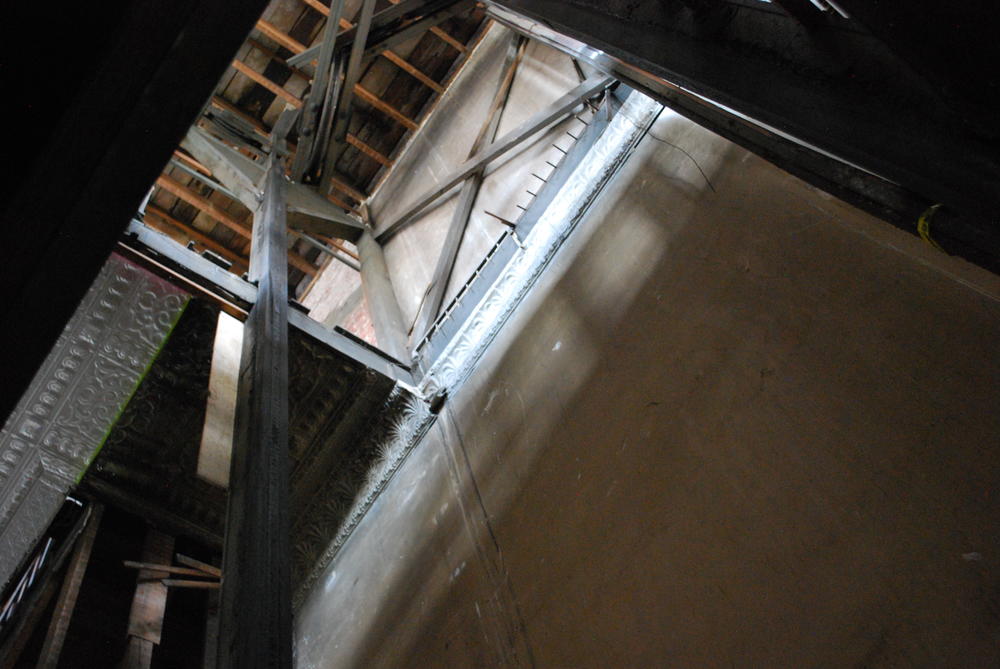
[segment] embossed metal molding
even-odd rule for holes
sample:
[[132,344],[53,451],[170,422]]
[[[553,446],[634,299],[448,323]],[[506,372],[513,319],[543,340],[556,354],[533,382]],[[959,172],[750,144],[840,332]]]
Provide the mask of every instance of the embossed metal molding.
[[77,309],[23,397],[0,431],[0,584],[5,584],[59,509],[68,491],[79,479],[98,450],[119,413],[157,353],[186,304],[188,294],[116,255],[111,256]]
[[502,327],[610,179],[624,162],[663,108],[660,104],[638,92],[631,92],[625,103],[547,208],[524,242],[524,249],[511,260],[483,298],[474,312],[429,369],[419,385],[426,397],[445,391],[452,393],[471,372],[488,345],[492,342]]

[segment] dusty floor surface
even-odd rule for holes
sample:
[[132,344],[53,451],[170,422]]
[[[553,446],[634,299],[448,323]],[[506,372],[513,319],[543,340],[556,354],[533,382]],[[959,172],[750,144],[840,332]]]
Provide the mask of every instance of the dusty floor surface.
[[342,550],[297,617],[297,667],[689,667],[996,666],[1000,657],[1000,306],[998,281],[832,199],[667,111],[561,251],[556,260]]

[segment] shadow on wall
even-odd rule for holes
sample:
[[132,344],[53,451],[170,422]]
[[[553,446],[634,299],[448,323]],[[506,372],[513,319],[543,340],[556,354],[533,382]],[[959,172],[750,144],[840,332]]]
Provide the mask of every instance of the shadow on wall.
[[[337,577],[367,579],[385,593],[353,633],[346,619],[306,624],[329,635],[322,661],[338,666],[797,666],[824,664],[986,665],[997,661],[1000,496],[997,458],[1000,306],[892,247],[877,244],[857,229],[880,224],[683,120],[665,115],[594,206],[415,453],[432,453],[414,496],[431,495],[426,505],[375,506],[363,523],[378,526],[377,515],[399,514],[417,537],[402,561]],[[357,568],[362,558],[342,559],[362,545],[351,539],[332,568]],[[340,585],[324,594],[324,610],[337,610]],[[378,543],[390,555],[398,538],[385,535]],[[403,469],[390,487],[404,485]]]

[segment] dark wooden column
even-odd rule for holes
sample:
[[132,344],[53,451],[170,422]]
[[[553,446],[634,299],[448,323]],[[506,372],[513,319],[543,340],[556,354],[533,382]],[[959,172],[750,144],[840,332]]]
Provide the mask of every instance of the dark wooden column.
[[263,199],[254,215],[250,277],[258,286],[258,296],[245,324],[236,413],[223,567],[219,669],[291,669],[290,548],[289,544],[288,383],[288,292],[286,258],[286,184],[279,158],[272,156],[264,178]]
[[87,569],[103,512],[103,506],[95,503],[86,528],[77,543],[63,582],[37,664],[37,669],[56,669],[65,639],[73,614],[83,579]]

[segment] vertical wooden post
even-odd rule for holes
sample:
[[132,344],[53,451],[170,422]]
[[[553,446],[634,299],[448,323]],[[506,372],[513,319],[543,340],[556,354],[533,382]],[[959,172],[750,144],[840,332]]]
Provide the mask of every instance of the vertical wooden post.
[[95,504],[87,526],[76,545],[61,588],[37,664],[38,669],[56,669],[78,596],[80,587],[87,568],[103,511],[103,505]]
[[240,371],[224,555],[218,667],[222,669],[291,669],[291,607],[290,584],[288,424],[288,309],[286,205],[286,184],[277,149],[272,155],[266,171],[262,201],[254,216],[250,279],[258,284],[258,296],[245,324]]
[[[166,572],[140,569],[137,576],[137,584],[129,616],[128,643],[122,669],[150,669],[153,648],[161,642],[162,630],[167,598],[167,587],[159,581],[169,576]],[[169,565],[172,559],[174,538],[151,528],[147,532],[142,555],[142,562],[161,565]]]

